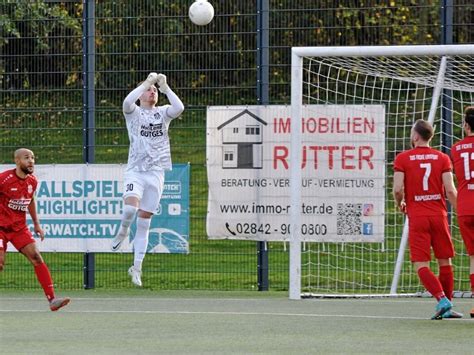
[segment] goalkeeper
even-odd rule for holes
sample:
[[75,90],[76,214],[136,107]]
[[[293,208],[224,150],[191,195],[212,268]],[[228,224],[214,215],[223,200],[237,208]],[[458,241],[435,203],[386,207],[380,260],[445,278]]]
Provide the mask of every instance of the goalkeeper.
[[[150,73],[145,81],[127,95],[123,103],[123,111],[127,126],[130,143],[128,162],[124,177],[124,202],[123,213],[120,228],[112,242],[111,249],[116,252],[129,233],[130,226],[137,214],[137,227],[134,242],[134,261],[128,272],[134,284],[142,287],[141,274],[143,261],[147,250],[149,230],[152,216],[158,208],[163,189],[165,171],[172,168],[168,130],[170,122],[184,111],[184,105],[175,93],[168,86],[166,76],[162,74]],[[156,106],[158,99],[158,90],[156,86],[158,84],[159,91],[167,96],[170,105]]]

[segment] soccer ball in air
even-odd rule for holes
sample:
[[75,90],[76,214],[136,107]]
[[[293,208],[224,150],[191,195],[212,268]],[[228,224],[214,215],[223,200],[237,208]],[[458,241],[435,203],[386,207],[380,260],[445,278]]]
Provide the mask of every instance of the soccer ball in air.
[[192,22],[197,25],[202,26],[209,24],[212,20],[214,16],[214,9],[212,5],[206,0],[197,0],[189,7],[189,17]]

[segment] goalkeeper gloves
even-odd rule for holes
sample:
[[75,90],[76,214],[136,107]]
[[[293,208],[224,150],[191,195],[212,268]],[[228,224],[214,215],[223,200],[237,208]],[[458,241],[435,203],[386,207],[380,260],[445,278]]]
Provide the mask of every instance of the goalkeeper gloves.
[[160,73],[160,74],[157,75],[157,81],[156,81],[159,87],[159,91],[162,93],[166,94],[170,89],[168,85],[167,84],[167,80],[165,75]]
[[158,78],[158,74],[153,72],[151,73],[150,73],[145,81],[146,83],[150,85],[150,86],[155,84],[157,82]]

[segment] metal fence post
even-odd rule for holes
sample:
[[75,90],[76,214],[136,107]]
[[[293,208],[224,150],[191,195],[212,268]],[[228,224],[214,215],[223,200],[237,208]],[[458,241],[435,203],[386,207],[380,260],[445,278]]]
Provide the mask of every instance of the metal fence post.
[[[83,0],[83,32],[82,39],[83,59],[82,63],[83,95],[83,109],[82,113],[83,119],[83,159],[84,163],[94,163],[95,133],[95,122],[94,118],[95,112],[95,17],[95,0]],[[95,257],[94,253],[85,253],[83,266],[84,274],[84,289],[93,289],[95,285]]]
[[[258,104],[263,105],[269,104],[269,0],[258,0],[257,3],[257,98]],[[268,273],[269,269],[268,264],[268,251],[266,242],[257,242],[257,260],[258,290],[261,291],[268,291],[269,287]]]
[[[441,112],[442,124],[441,143],[443,152],[450,154],[450,149],[452,145],[452,124],[453,126],[452,117],[452,91],[444,89],[442,95],[442,108]],[[441,10],[441,21],[442,27],[441,40],[441,44],[453,44],[453,0],[443,0]],[[450,75],[452,69],[448,58],[446,75]]]

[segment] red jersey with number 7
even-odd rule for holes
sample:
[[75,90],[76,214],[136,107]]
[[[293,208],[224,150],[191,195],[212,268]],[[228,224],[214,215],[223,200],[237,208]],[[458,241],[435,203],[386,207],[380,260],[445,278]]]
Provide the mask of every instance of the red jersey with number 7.
[[10,229],[14,231],[18,231],[26,226],[26,212],[28,211],[28,207],[33,197],[38,183],[36,177],[32,175],[27,175],[25,179],[18,178],[14,169],[0,173],[0,227]]
[[447,216],[446,200],[446,196],[442,178],[443,173],[452,171],[451,162],[449,156],[439,151],[429,147],[417,147],[410,150],[398,154],[394,162],[394,171],[404,172],[404,191],[408,217],[425,216]]
[[451,155],[454,167],[454,171],[458,182],[457,216],[474,215],[474,136],[468,136],[463,139],[452,146]]

